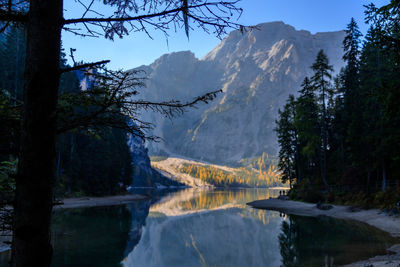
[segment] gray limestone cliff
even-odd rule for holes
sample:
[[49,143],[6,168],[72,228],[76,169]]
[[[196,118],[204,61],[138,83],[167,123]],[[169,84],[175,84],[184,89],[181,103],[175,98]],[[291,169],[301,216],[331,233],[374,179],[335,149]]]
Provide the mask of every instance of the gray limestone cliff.
[[299,30],[282,22],[272,22],[258,25],[258,29],[243,33],[232,31],[219,45],[199,61],[190,51],[167,54],[162,56],[149,66],[142,66],[137,69],[143,69],[148,77],[147,85],[140,96],[145,99],[159,101],[171,99],[180,100],[190,100],[199,95],[220,89],[224,91],[209,105],[199,105],[197,109],[190,109],[183,115],[170,120],[155,113],[143,113],[142,119],[153,122],[155,126],[153,134],[161,137],[163,141],[159,143],[148,143],[149,154],[180,156],[217,163],[233,164],[244,158],[261,155],[263,151],[273,155],[277,154],[278,147],[274,130],[278,109],[283,106],[289,94],[296,94],[304,77],[312,74],[310,67],[314,61],[319,50],[324,50],[337,72],[344,64],[342,58],[342,43],[345,33],[341,31],[311,34],[309,31]]

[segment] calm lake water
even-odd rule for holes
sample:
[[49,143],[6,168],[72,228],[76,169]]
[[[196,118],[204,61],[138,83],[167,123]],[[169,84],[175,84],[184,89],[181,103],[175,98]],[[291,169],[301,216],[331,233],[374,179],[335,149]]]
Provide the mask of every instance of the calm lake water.
[[[398,241],[383,232],[364,224],[322,217],[314,218],[284,215],[277,212],[254,209],[245,205],[249,201],[277,196],[279,191],[266,189],[216,190],[208,191],[192,189],[169,193],[152,201],[143,201],[121,206],[67,210],[56,210],[52,227],[54,250],[53,266],[169,266],[303,266],[335,266],[369,258],[379,254],[385,254],[387,248]],[[0,254],[0,266],[6,266],[7,253]]]

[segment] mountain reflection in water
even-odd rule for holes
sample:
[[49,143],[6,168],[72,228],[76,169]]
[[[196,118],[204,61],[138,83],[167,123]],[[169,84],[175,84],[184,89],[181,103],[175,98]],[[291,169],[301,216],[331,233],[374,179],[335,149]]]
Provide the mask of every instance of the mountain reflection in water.
[[[273,211],[259,210],[248,207],[245,203],[259,199],[279,196],[279,190],[262,189],[206,190],[187,189],[175,192],[156,192],[152,201],[141,201],[122,206],[87,208],[55,211],[52,228],[54,251],[52,266],[143,266],[147,267],[178,266],[286,266],[335,266],[369,258],[386,252],[386,248],[399,241],[385,233],[364,224],[322,217],[314,218],[310,217],[288,216]],[[7,266],[8,254],[2,253],[0,259],[0,266]]]
[[275,197],[279,194],[279,190],[268,190],[262,189],[202,191],[190,189],[170,195],[150,207],[150,211],[139,243],[125,258],[122,262],[123,266],[286,266],[335,266],[369,258],[379,254],[386,254],[386,249],[397,241],[389,235],[379,230],[360,223],[352,222],[324,217],[315,218],[311,217],[287,216],[277,212],[253,209],[244,205],[248,202],[257,199]]
[[277,235],[280,231],[281,219],[278,213],[246,208],[245,203],[254,199],[277,196],[278,190],[262,190],[209,191],[186,190],[179,192],[151,206],[149,216],[146,222],[141,240],[135,248],[123,261],[123,266],[263,266],[268,263],[272,266],[280,266],[280,256]]

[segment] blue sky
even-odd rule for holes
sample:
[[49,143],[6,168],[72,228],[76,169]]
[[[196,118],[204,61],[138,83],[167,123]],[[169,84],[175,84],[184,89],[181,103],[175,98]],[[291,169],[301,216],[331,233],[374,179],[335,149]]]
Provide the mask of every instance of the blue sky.
[[[188,40],[183,30],[177,32],[171,31],[168,41],[168,45],[163,34],[158,32],[151,32],[153,40],[149,38],[143,33],[135,33],[122,39],[116,39],[112,41],[101,38],[85,38],[63,32],[63,46],[68,52],[70,48],[76,48],[75,59],[89,62],[110,59],[111,63],[107,66],[113,69],[130,69],[145,64],[149,64],[163,54],[177,51],[190,50],[194,52],[197,58],[201,58],[221,41],[213,35],[209,35],[199,30],[190,32],[190,40]],[[313,32],[335,31],[344,29],[352,16],[356,19],[362,32],[366,32],[368,28],[364,23],[364,5],[373,2],[378,6],[388,3],[390,0],[376,0],[372,1],[364,0],[242,0],[238,5],[244,9],[242,16],[238,22],[245,25],[254,25],[265,22],[276,21],[282,21],[293,26],[297,29],[307,30]],[[79,17],[81,11],[76,0],[65,0],[65,18]]]

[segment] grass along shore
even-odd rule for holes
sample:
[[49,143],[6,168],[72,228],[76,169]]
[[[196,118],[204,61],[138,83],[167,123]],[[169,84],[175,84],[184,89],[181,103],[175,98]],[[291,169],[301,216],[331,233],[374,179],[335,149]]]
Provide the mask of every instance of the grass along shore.
[[134,201],[138,201],[142,200],[149,199],[149,197],[144,195],[136,194],[127,194],[125,195],[108,196],[100,197],[89,197],[71,198],[67,198],[62,201],[59,205],[55,205],[53,209],[61,209],[82,208],[89,207],[108,206],[121,205],[130,203]]

